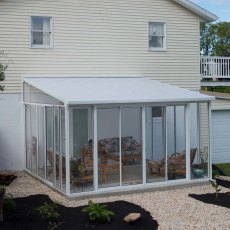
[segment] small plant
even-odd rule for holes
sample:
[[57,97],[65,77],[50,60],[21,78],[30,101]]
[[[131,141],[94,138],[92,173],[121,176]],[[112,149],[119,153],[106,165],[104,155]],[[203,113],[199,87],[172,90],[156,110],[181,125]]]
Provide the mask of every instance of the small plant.
[[58,204],[56,203],[48,204],[46,201],[43,205],[35,209],[35,212],[39,214],[44,221],[48,221],[48,230],[53,230],[57,228],[58,228],[59,225],[61,225],[61,223],[55,223],[57,222],[53,221],[61,215],[55,210],[58,208]]
[[210,180],[210,182],[215,191],[216,199],[218,199],[218,194],[221,190],[219,187],[218,182],[217,184],[216,180]]
[[8,211],[15,210],[17,206],[15,200],[14,202],[12,195],[10,194],[6,194],[8,195],[5,195],[3,203],[4,210]]
[[5,185],[1,185],[0,183],[0,193],[5,192]]
[[[7,53],[4,51],[0,50],[0,82],[5,80],[5,75],[6,75],[5,73],[8,67],[9,61],[7,57]],[[3,91],[4,90],[4,86],[2,85],[0,85],[0,91]]]
[[58,204],[56,203],[50,204],[49,205],[46,201],[43,205],[35,209],[35,212],[39,214],[43,220],[45,220],[49,221],[54,219],[60,216],[60,214],[55,210],[58,208]]
[[97,203],[93,203],[90,199],[88,202],[88,206],[82,210],[82,211],[87,213],[90,220],[94,222],[102,222],[100,223],[110,222],[110,216],[114,216],[114,214],[113,212],[106,209],[106,207],[108,206]]

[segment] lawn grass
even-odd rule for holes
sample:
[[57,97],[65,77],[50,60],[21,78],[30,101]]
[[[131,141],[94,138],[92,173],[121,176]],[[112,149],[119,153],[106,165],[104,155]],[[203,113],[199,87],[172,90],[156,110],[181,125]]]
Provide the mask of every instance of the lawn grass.
[[216,166],[222,170],[225,176],[230,176],[230,163],[224,163],[222,164],[216,164]]

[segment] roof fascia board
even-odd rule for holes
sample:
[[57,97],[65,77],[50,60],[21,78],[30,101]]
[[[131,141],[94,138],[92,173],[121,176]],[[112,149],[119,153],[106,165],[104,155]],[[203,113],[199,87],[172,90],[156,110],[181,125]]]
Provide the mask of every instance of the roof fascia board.
[[200,16],[201,18],[202,19],[207,22],[212,22],[218,20],[219,18],[214,14],[195,4],[191,2],[188,0],[172,0],[175,2],[179,4],[193,12]]

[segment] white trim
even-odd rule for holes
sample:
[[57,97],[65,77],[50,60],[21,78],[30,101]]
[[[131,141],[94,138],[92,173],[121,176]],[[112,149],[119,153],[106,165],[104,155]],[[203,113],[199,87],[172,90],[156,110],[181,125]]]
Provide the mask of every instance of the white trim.
[[60,107],[64,108],[66,106],[64,105],[50,104],[43,104],[35,103],[27,102],[23,102],[24,105],[41,106],[50,107]]
[[70,161],[69,146],[70,142],[69,144],[69,108],[67,105],[65,108],[65,128],[66,144],[66,194],[69,195],[70,195]]
[[44,122],[43,127],[44,125],[43,129],[44,128],[43,132],[44,138],[44,153],[45,165],[44,163],[45,169],[44,171],[45,175],[44,177],[47,181],[47,142],[46,137],[47,139],[46,128],[47,130],[46,123],[46,107],[44,107],[44,112],[43,110],[44,114]]
[[146,131],[145,126],[146,110],[145,108],[147,107],[142,106],[141,110],[142,112],[142,182],[144,186],[147,183],[146,178],[146,170],[147,172],[146,163],[146,138],[145,133]]
[[35,107],[36,115],[36,124],[37,128],[36,131],[37,135],[36,150],[37,154],[36,152],[36,172],[38,176],[38,165],[39,165],[38,161],[39,159],[38,155],[39,147],[38,149],[39,141],[39,121],[38,110],[38,106]]
[[121,112],[122,114],[121,107],[119,107],[119,166],[120,168],[119,173],[119,177],[120,181],[119,186],[122,186],[123,185],[122,174],[123,173],[122,170],[123,166],[122,168],[122,154],[121,145],[122,129]]
[[190,159],[191,161],[190,156],[190,143],[191,139],[190,138],[191,132],[190,127],[191,129],[190,124],[190,104],[187,104],[185,107],[185,127],[186,143],[186,178],[187,180],[191,180],[191,172]]
[[208,124],[209,128],[208,132],[209,131],[208,135],[209,135],[208,139],[209,139],[208,157],[209,158],[208,163],[208,174],[209,172],[208,177],[211,178],[212,178],[212,139],[211,137],[212,129],[211,125],[212,127],[211,114],[211,104],[209,101],[208,106]]
[[197,156],[199,160],[200,158],[200,130],[201,132],[200,127],[200,120],[201,122],[200,113],[200,103],[197,103]]
[[125,186],[121,187],[120,186],[114,187],[103,188],[98,191],[93,191],[77,193],[69,194],[69,195],[58,189],[59,188],[54,187],[52,183],[38,176],[26,168],[24,171],[30,175],[34,177],[43,183],[49,186],[53,189],[70,198],[85,197],[87,196],[102,195],[104,194],[107,195],[111,193],[126,192],[131,191],[136,191],[140,190],[141,191],[145,189],[157,189],[174,186],[187,185],[191,184],[191,185],[199,183],[204,183],[209,181],[209,178],[205,178],[188,181],[184,179],[179,180],[165,181],[163,182],[149,183],[145,185],[141,184]]
[[214,14],[195,4],[187,0],[172,0],[175,2],[181,5],[191,11],[198,15],[203,19],[208,22],[210,21],[210,22],[218,20],[218,17]]
[[97,191],[98,191],[98,155],[99,157],[98,152],[97,135],[97,108],[95,105],[93,108],[93,144],[94,142],[93,151],[93,170],[94,190]]

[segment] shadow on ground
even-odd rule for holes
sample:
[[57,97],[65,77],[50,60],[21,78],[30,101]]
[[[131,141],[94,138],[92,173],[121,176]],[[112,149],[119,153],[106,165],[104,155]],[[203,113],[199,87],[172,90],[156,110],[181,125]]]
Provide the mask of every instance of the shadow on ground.
[[218,195],[218,199],[216,199],[216,195],[215,193],[199,194],[189,194],[189,196],[197,200],[201,201],[205,203],[212,204],[227,208],[230,208],[230,192],[225,192],[227,193],[219,193]]

